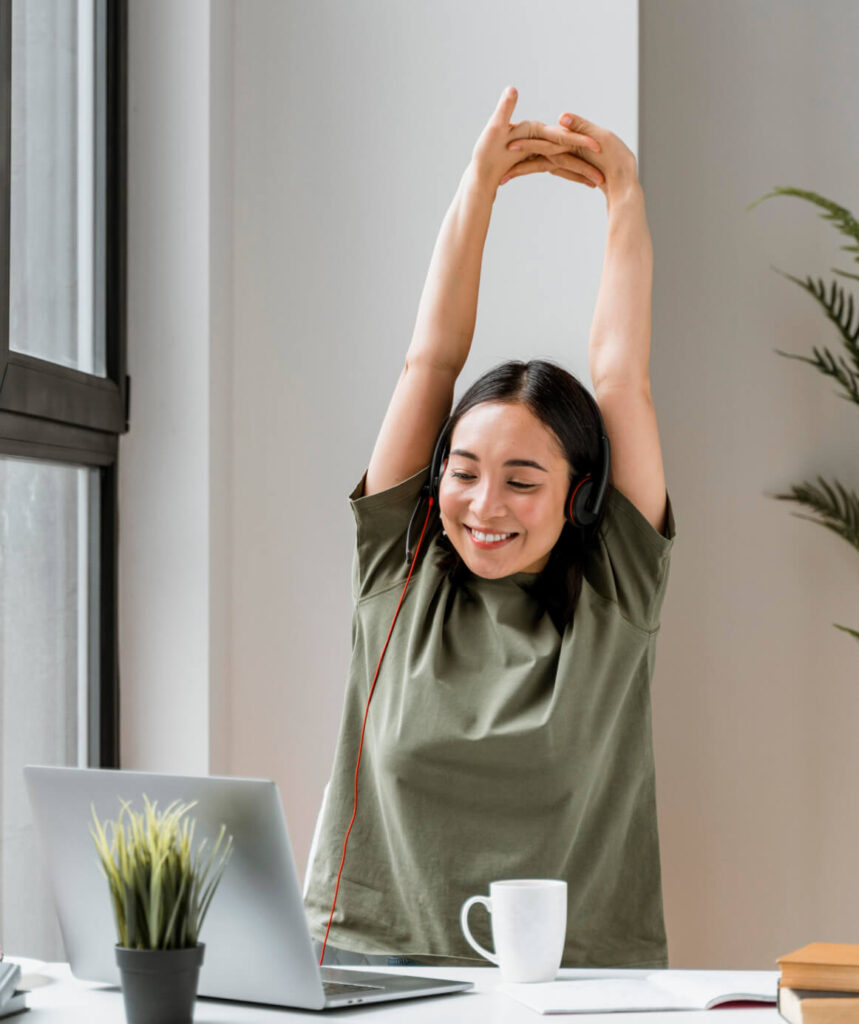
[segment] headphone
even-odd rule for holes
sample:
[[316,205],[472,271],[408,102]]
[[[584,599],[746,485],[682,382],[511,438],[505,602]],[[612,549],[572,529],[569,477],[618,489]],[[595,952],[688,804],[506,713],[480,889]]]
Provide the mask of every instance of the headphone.
[[[599,423],[599,466],[596,476],[589,474],[573,478],[565,501],[566,517],[571,526],[581,529],[591,527],[599,518],[603,506],[610,473],[610,444],[598,404],[593,401]],[[449,458],[451,417],[443,425],[437,439],[434,449],[427,481],[422,488],[408,525],[406,536],[406,561],[409,565],[414,557],[411,541],[412,529],[418,512],[424,500],[429,500],[438,509],[440,484]]]

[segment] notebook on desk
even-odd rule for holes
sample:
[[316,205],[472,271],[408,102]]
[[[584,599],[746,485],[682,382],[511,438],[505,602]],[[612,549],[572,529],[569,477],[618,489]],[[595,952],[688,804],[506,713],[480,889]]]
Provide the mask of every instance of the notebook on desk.
[[556,981],[540,985],[502,984],[499,990],[542,1014],[606,1013],[709,1009],[729,1004],[776,1005],[779,971],[705,971],[664,969],[636,978],[604,976]]
[[415,977],[405,974],[319,967],[314,954],[277,784],[267,780],[185,776],[105,770],[27,766],[24,773],[47,866],[65,949],[73,975],[82,979],[120,984],[114,957],[116,934],[107,882],[101,873],[89,829],[92,803],[100,820],[118,816],[121,797],[140,809],[143,795],[165,807],[173,800],[195,801],[196,839],[217,837],[222,822],[234,839],[233,854],[207,915],[200,939],[206,946],[198,987],[198,995],[315,1010],[462,991],[473,987],[472,983]]

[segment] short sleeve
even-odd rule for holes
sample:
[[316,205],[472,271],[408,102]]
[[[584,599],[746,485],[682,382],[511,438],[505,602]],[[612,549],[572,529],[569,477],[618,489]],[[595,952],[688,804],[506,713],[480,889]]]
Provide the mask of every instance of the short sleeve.
[[[406,561],[406,535],[409,522],[418,502],[421,490],[428,476],[429,466],[393,487],[368,496],[364,495],[366,471],[349,497],[357,529],[352,585],[353,598],[356,602],[372,593],[405,580],[409,567]],[[424,522],[423,516],[415,518],[413,544],[417,539]]]
[[634,626],[649,632],[657,629],[667,581],[669,563],[675,536],[675,521],[670,497],[666,494],[667,507],[665,535],[658,532],[629,499],[613,486],[608,486],[604,518],[596,543],[585,570],[585,578],[595,591],[617,605],[622,616]]

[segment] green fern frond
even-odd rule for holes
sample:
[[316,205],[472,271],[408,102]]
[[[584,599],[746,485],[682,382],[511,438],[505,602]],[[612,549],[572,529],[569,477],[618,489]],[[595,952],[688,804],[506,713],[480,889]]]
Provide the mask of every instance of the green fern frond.
[[[815,283],[810,276],[803,280],[773,268],[813,295],[840,333],[849,358],[834,355],[828,348],[814,347],[812,357],[776,350],[779,355],[808,363],[825,375],[834,378],[845,391],[840,397],[859,404],[859,315],[854,324],[854,303],[852,293],[845,298],[845,291],[833,280],[828,294],[821,278]],[[818,476],[818,487],[806,482],[792,486],[790,492],[772,495],[779,500],[793,501],[811,510],[813,515],[793,514],[797,517],[822,525],[844,539],[859,552],[859,498],[854,491],[849,492],[836,480],[832,486]],[[747,212],[764,200],[779,195],[790,195],[807,200],[822,209],[821,217],[834,223],[840,232],[854,243],[840,248],[853,254],[854,261],[859,261],[859,224],[849,210],[811,191],[790,187],[776,187],[748,206]],[[842,278],[859,281],[859,274],[831,267],[832,272]],[[859,631],[834,623],[835,627],[859,640]]]
[[799,485],[793,485],[790,492],[773,495],[776,499],[793,501],[811,509],[816,515],[806,516],[797,513],[791,513],[797,517],[817,523],[838,534],[859,551],[859,497],[853,492],[848,492],[838,481],[834,481],[834,488],[818,476],[819,488],[805,481]]
[[779,349],[773,350],[786,358],[805,362],[813,366],[826,375],[834,377],[844,388],[846,393],[836,395],[841,398],[859,404],[859,374],[853,372],[842,358],[837,360],[828,349],[824,348],[822,352],[814,346],[814,358],[792,353],[785,352]]
[[845,297],[845,290],[832,280],[828,295],[823,281],[819,277],[816,283],[810,276],[803,280],[773,267],[778,273],[796,283],[814,297],[825,311],[828,318],[837,326],[850,359],[850,363],[842,356],[836,357],[826,348],[813,350],[815,358],[808,357],[776,350],[780,355],[809,363],[826,375],[834,377],[842,386],[847,394],[839,396],[859,404],[859,315],[854,317],[854,302],[852,293]]
[[[825,198],[814,192],[791,187],[775,187],[773,191],[761,197],[745,208],[747,212],[766,199],[781,195],[793,196],[804,199],[820,207],[825,211],[820,216],[835,223],[839,231],[859,243],[859,224],[849,210]],[[847,246],[841,246],[842,250],[855,253],[854,259],[859,263],[859,244]]]

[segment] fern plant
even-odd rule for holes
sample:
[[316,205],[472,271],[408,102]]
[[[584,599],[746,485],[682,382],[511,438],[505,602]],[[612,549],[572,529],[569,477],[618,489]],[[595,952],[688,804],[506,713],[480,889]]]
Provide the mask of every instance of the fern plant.
[[[813,357],[775,350],[779,355],[805,362],[837,382],[841,390],[836,392],[840,397],[859,405],[859,310],[854,310],[854,298],[836,280],[832,281],[828,290],[820,278],[815,281],[809,276],[804,280],[773,268],[813,296],[828,318],[837,328],[844,351],[836,355],[826,347],[813,347]],[[811,511],[811,515],[792,514],[823,526],[839,535],[859,552],[859,497],[836,480],[829,483],[818,475],[816,485],[806,482],[792,486],[788,492],[774,495],[776,499],[795,502]],[[840,247],[844,251],[859,254],[859,223],[847,209],[813,192],[790,187],[777,187],[750,205],[748,211],[764,200],[780,195],[794,196],[810,202],[822,209],[820,216],[834,223],[838,230],[852,240],[853,244]],[[831,267],[832,272],[840,277],[859,280],[859,275]],[[834,623],[837,628],[859,640],[859,631]],[[854,256],[854,261],[859,262],[859,255]]]
[[195,822],[185,817],[196,802],[184,804],[174,800],[163,812],[144,795],[144,812],[134,812],[127,801],[121,800],[122,807],[118,820],[101,824],[91,804],[93,823],[90,829],[110,891],[120,946],[135,949],[162,950],[196,947],[201,927],[232,850],[232,835],[224,841],[226,829],[223,825],[214,845],[206,858],[204,840],[193,850]]

